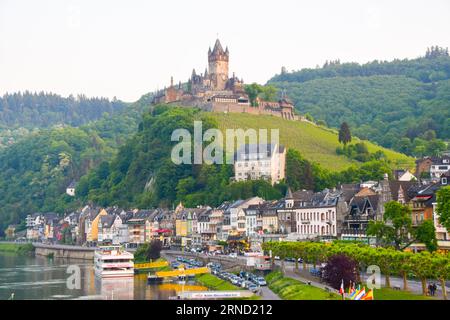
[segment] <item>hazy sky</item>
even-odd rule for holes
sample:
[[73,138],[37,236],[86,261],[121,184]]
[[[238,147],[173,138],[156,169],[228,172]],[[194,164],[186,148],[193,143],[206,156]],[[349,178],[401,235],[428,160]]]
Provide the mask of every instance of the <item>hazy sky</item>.
[[234,71],[247,82],[264,83],[284,66],[289,70],[321,65],[327,60],[366,62],[374,59],[413,58],[424,54],[427,47],[435,44],[450,48],[450,0],[407,1],[351,0],[328,1],[262,0],[216,0],[113,1],[109,0],[85,1],[78,0],[64,1],[0,0],[0,94],[21,90],[50,91],[64,95],[83,93],[89,96],[117,97],[126,101],[134,101],[143,94],[168,84],[172,74],[176,82],[188,80],[193,68],[202,73],[207,65],[207,51],[218,35],[224,47],[228,45],[230,52],[230,73]]

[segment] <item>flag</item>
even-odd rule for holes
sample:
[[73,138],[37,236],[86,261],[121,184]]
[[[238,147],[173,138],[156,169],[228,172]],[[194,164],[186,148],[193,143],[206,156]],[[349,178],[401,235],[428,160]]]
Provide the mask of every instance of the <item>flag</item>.
[[373,291],[371,288],[360,300],[374,300]]
[[353,300],[356,295],[358,291],[357,290],[353,288],[352,291],[352,292],[349,296],[349,298]]
[[352,286],[352,282],[351,280],[349,286],[348,291],[348,295],[351,295],[353,289]]
[[342,296],[345,292],[344,287],[344,285],[343,278],[341,284],[339,292]]
[[362,297],[366,294],[364,286],[363,289],[359,291],[357,295],[355,296],[354,300],[361,300]]

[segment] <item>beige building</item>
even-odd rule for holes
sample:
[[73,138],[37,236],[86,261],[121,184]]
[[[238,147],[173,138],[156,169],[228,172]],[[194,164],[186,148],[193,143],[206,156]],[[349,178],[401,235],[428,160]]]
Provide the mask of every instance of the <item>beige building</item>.
[[263,179],[271,181],[272,185],[279,182],[285,178],[286,149],[283,145],[273,144],[263,144],[259,145],[247,144],[240,147],[235,156],[234,170],[235,170],[235,181],[256,180]]

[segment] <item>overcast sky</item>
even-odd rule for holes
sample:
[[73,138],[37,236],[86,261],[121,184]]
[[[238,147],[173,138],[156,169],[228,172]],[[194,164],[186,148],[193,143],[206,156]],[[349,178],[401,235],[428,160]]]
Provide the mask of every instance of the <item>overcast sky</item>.
[[29,90],[34,91],[49,91],[64,95],[83,93],[89,96],[115,97],[127,101],[134,101],[143,94],[168,84],[172,75],[176,82],[188,80],[193,68],[202,73],[207,65],[207,51],[218,35],[224,47],[228,45],[230,52],[230,71],[243,78],[246,83],[255,82],[264,83],[284,66],[289,70],[321,65],[327,60],[339,58],[342,62],[354,61],[363,63],[375,59],[414,58],[425,53],[426,47],[433,45],[450,47],[450,0],[407,1],[343,0],[336,1],[262,0],[178,0],[148,1],[76,0],[66,1],[0,0],[0,93]]

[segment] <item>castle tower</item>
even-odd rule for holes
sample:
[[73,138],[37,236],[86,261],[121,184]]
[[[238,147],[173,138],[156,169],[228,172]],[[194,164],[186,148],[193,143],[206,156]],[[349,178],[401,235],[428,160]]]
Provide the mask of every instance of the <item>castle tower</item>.
[[225,86],[228,79],[228,71],[229,53],[228,48],[224,51],[219,39],[217,39],[214,46],[213,50],[209,49],[208,54],[209,72],[209,76],[211,80],[212,84],[214,90],[225,90]]

